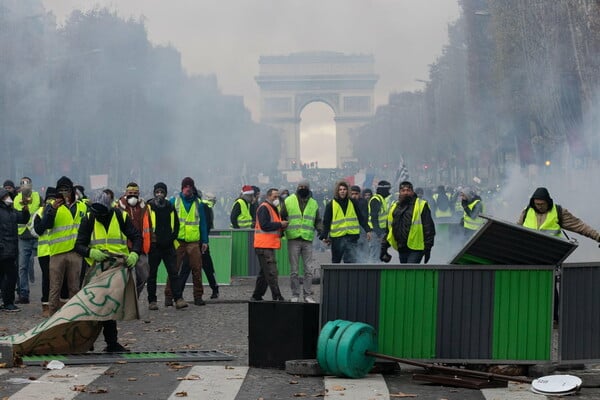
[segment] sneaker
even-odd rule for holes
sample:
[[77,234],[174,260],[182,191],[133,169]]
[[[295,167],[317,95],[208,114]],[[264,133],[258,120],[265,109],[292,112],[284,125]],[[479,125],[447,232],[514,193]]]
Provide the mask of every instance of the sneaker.
[[150,302],[148,307],[150,311],[151,310],[157,310],[159,309],[157,303],[158,302]]
[[298,296],[294,296],[289,300],[294,303],[295,303],[299,302],[299,298]]
[[173,306],[173,299],[171,298],[165,298],[164,304],[166,308],[167,307]]
[[276,296],[273,300],[274,301],[284,301],[286,300],[282,297],[284,296],[278,295],[280,296]]
[[251,302],[258,301],[262,301],[265,299],[261,298],[263,297],[257,298],[253,296],[250,299]]
[[317,303],[313,298],[312,296],[306,296],[304,299],[304,300],[306,303],[310,303],[312,304]]
[[9,305],[5,305],[2,307],[2,311],[9,312],[17,312],[21,311],[20,308],[13,304],[7,304]]
[[219,295],[218,291],[213,291],[211,296],[209,297],[212,299],[216,299],[220,296]]
[[121,352],[130,352],[130,350],[126,348],[117,342],[109,344],[108,344],[106,348],[104,348],[104,352],[112,353]]
[[30,302],[29,298],[25,297],[19,297],[15,302],[15,304],[30,304]]
[[194,304],[198,306],[202,306],[206,305],[206,303],[203,299],[199,298],[194,300]]
[[176,309],[180,309],[188,307],[188,303],[182,298],[176,301],[175,304]]

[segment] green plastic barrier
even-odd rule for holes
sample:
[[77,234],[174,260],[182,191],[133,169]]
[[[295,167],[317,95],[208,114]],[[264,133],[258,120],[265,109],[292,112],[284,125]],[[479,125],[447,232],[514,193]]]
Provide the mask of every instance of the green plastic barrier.
[[[210,236],[210,252],[214,264],[217,283],[220,285],[228,285],[231,283],[232,247],[232,236]],[[167,277],[167,273],[163,263],[161,261],[157,274],[157,284],[166,284]],[[203,271],[203,282],[208,283],[207,279]]]

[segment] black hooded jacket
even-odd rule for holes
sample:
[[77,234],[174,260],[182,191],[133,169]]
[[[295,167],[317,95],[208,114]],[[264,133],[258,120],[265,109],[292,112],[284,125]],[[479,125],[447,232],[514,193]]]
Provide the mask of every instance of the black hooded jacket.
[[[12,206],[7,205],[2,201],[0,199],[0,259],[16,258],[18,255],[18,224],[26,224],[30,217],[30,212],[26,209],[19,211],[15,210]],[[2,188],[3,198],[8,194],[6,190]]]
[[554,205],[553,200],[550,196],[549,192],[548,191],[545,187],[538,187],[534,192],[530,200],[529,204],[529,208],[532,208],[537,212],[536,208],[534,206],[534,200],[543,200],[547,202],[548,204],[548,210],[552,209],[553,205]]

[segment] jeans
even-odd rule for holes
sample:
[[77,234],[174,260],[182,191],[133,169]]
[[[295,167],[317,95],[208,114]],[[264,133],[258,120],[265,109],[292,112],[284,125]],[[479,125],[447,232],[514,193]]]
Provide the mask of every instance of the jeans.
[[343,260],[345,264],[346,263],[356,263],[357,259],[358,235],[347,235],[339,237],[331,237],[331,245],[332,263],[339,263]]
[[18,280],[18,289],[20,298],[25,299],[29,299],[29,282],[30,270],[33,269],[34,261],[37,255],[37,247],[38,243],[37,239],[19,239],[19,257]]
[[303,297],[312,296],[312,282],[315,265],[313,255],[313,242],[301,239],[288,239],[288,256],[290,264],[290,282],[293,297],[299,297],[300,293],[300,286],[298,273],[299,269],[299,259],[301,255],[304,262]]
[[400,251],[399,249],[399,253],[400,263],[405,264],[407,263],[412,264],[418,264],[422,261],[421,260],[424,255],[424,251],[420,250],[406,250]]

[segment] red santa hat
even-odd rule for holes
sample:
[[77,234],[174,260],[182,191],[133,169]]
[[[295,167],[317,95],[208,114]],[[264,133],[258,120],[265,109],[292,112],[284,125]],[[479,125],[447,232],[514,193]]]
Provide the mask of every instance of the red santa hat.
[[250,185],[244,185],[242,188],[242,195],[246,195],[250,194],[253,195],[254,193],[253,187]]

